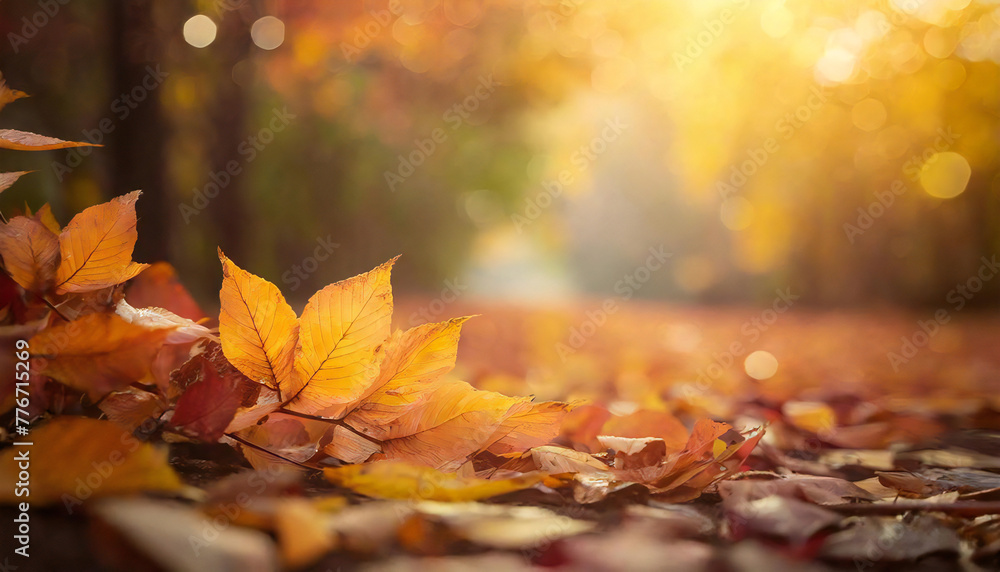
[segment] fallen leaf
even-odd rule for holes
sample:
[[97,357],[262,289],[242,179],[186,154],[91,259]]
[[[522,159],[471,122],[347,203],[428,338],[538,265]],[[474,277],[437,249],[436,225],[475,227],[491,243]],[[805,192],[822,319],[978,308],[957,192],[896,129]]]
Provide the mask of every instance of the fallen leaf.
[[[113,422],[80,417],[62,416],[32,430],[31,437],[34,444],[28,448],[14,447],[0,452],[0,477],[4,482],[15,483],[19,471],[16,453],[26,451],[30,457],[30,500],[32,504],[45,505],[61,503],[71,514],[88,499],[146,491],[178,491],[182,484],[167,462],[167,451],[139,441]],[[15,487],[11,486],[0,491],[0,502],[12,503],[22,500],[14,495]]]
[[51,137],[44,136],[29,132],[7,129],[0,129],[0,148],[16,150],[42,151],[84,146],[101,146],[88,142],[78,142],[66,141]]
[[223,352],[230,363],[250,379],[278,392],[280,397],[292,397],[290,393],[294,353],[298,329],[295,314],[276,286],[267,281],[241,269],[225,256],[220,249],[219,256],[223,266],[223,282],[220,294],[221,305],[219,327]]
[[323,415],[337,418],[348,412],[345,422],[355,428],[383,426],[396,421],[406,410],[422,402],[427,396],[430,384],[454,368],[457,355],[457,348],[462,324],[470,318],[466,317],[439,323],[424,324],[402,332],[396,331],[386,343],[378,377],[361,398],[343,406],[341,411],[326,410]]
[[60,261],[60,253],[59,238],[41,223],[32,218],[19,216],[13,218],[6,224],[0,226],[0,253],[3,257],[4,266],[16,283],[26,290],[40,293],[49,289],[56,275],[56,270]]
[[277,552],[273,541],[268,535],[255,530],[231,526],[229,520],[212,520],[199,513],[196,509],[177,504],[144,499],[107,499],[97,504],[93,510],[96,517],[111,527],[125,542],[127,548],[115,550],[105,544],[98,552],[106,558],[122,554],[132,554],[136,551],[148,558],[148,562],[108,562],[116,569],[201,570],[238,570],[250,572],[275,572],[279,569]]
[[211,362],[202,355],[197,355],[181,368],[181,374],[194,380],[186,384],[186,388],[178,400],[169,424],[174,428],[188,435],[207,442],[217,441],[231,422],[241,404],[241,395],[237,389],[240,379],[237,375],[222,375]]
[[504,479],[483,479],[459,476],[453,473],[447,473],[431,468],[398,461],[377,461],[371,463],[324,469],[324,474],[328,481],[363,495],[375,498],[403,500],[429,500],[447,502],[464,502],[480,500],[531,487],[545,479],[544,473],[531,473]]
[[560,432],[561,422],[572,409],[573,405],[562,402],[542,402],[532,404],[529,409],[515,413],[504,420],[488,441],[488,445],[484,449],[496,455],[500,455],[524,451],[530,448],[550,443]]
[[173,266],[166,262],[156,262],[151,265],[143,272],[134,278],[129,284],[126,291],[126,298],[137,307],[156,307],[165,309],[181,317],[198,322],[206,316],[179,279]]
[[140,273],[147,265],[134,263],[131,259],[137,237],[135,204],[141,192],[136,191],[88,208],[73,218],[60,234],[59,241],[62,260],[57,271],[56,288],[57,293],[94,291],[125,282]]
[[314,414],[333,406],[351,402],[361,397],[379,374],[380,346],[389,337],[392,308],[390,273],[396,257],[370,272],[327,286],[312,296],[306,305],[299,321],[298,341],[295,347],[295,373],[289,386],[281,392],[289,399],[286,408],[303,413]]
[[87,314],[76,320],[51,327],[34,336],[30,341],[31,354],[34,365],[41,373],[73,388],[87,393],[94,399],[143,379],[149,372],[152,361],[169,332],[165,328],[152,330],[127,323],[115,314]]
[[498,393],[474,389],[465,382],[453,380],[440,380],[421,407],[409,410],[389,426],[365,427],[363,433],[382,442],[382,449],[387,458],[404,460],[445,470],[455,470],[483,446],[506,418],[531,407],[526,398],[509,397]]
[[[0,192],[4,191],[15,183],[20,177],[34,171],[17,171],[13,172],[8,172],[0,173]],[[0,108],[2,108],[1,104]]]

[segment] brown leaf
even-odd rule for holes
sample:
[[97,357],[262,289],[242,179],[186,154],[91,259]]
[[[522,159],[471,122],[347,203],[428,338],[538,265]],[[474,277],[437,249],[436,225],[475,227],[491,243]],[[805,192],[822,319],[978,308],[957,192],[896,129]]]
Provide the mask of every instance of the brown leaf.
[[59,149],[84,146],[102,146],[91,143],[66,141],[51,137],[44,136],[33,133],[9,129],[0,129],[0,148],[18,150],[39,151]]
[[0,173],[0,192],[4,191],[15,183],[20,177],[34,171],[17,171],[13,172],[8,172]]
[[13,218],[6,224],[0,226],[0,253],[3,257],[5,267],[16,283],[26,290],[40,293],[49,289],[55,277],[60,258],[59,238],[41,223],[33,218],[19,216]]

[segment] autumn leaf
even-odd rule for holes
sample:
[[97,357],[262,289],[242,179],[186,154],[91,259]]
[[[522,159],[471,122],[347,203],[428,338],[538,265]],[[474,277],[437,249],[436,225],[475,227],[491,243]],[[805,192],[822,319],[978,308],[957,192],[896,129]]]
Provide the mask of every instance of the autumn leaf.
[[128,323],[114,314],[97,313],[85,315],[76,320],[49,328],[34,336],[29,342],[34,363],[41,373],[75,389],[86,392],[95,400],[109,392],[131,384],[145,377],[149,371],[151,362],[170,330],[166,329],[152,330]]
[[454,470],[482,447],[507,418],[530,408],[530,401],[526,398],[509,397],[495,392],[476,390],[465,382],[454,380],[440,380],[421,407],[409,410],[389,426],[369,427],[363,428],[366,434],[382,442],[382,451],[388,459],[399,459],[444,470]]
[[5,81],[0,74],[0,111],[8,104],[18,99],[28,97],[30,96],[26,93],[18,90],[14,90],[8,87]]
[[545,473],[531,473],[504,479],[489,480],[471,477],[462,477],[453,473],[447,473],[430,468],[397,461],[377,461],[371,463],[324,469],[324,475],[328,481],[356,492],[374,498],[406,500],[425,500],[449,502],[466,502],[479,500],[534,486],[545,478]]
[[85,146],[102,146],[96,144],[85,142],[76,142],[61,140],[56,138],[39,135],[34,133],[9,129],[0,129],[0,148],[18,150],[39,151],[60,149]]
[[50,287],[55,277],[60,258],[59,238],[40,222],[33,218],[20,216],[12,218],[7,224],[0,226],[0,253],[3,257],[5,268],[17,284],[26,290],[36,292],[44,292]]
[[269,282],[238,267],[220,251],[219,256],[223,266],[223,282],[220,294],[220,334],[223,352],[232,365],[249,378],[279,392],[283,396],[288,395],[293,369],[293,359],[298,330],[295,313],[287,303],[278,288]]
[[562,420],[572,408],[571,404],[560,402],[543,402],[532,404],[530,408],[516,413],[506,418],[490,438],[484,449],[489,452],[498,455],[524,451],[531,448],[549,443],[559,434]]
[[336,405],[350,402],[361,397],[374,381],[379,372],[380,346],[389,337],[392,308],[390,274],[395,258],[369,272],[328,286],[311,296],[299,321],[299,336],[295,351],[295,373],[287,392],[283,389],[282,394],[291,397],[285,408],[302,413],[314,414]]
[[[32,430],[30,500],[32,504],[45,505],[61,502],[71,513],[88,499],[146,491],[175,491],[181,488],[181,482],[167,463],[167,452],[137,440],[127,431],[109,421],[77,417],[62,416]],[[19,470],[16,455],[20,449],[15,447],[0,452],[0,480],[6,483],[15,483]],[[15,496],[15,487],[9,486],[0,491],[0,502],[11,503],[25,500]]]
[[181,375],[186,375],[193,379],[178,400],[169,424],[185,434],[207,442],[217,441],[233,418],[241,403],[241,396],[237,389],[240,378],[233,375],[226,376],[219,373],[214,365],[202,355],[197,355],[181,368]]
[[32,216],[55,234],[61,233],[61,228],[59,224],[52,213],[50,205],[46,203]]
[[57,271],[56,284],[57,293],[93,291],[122,283],[140,273],[147,265],[134,263],[131,259],[134,246],[137,238],[135,204],[141,192],[135,191],[103,204],[92,206],[75,216],[60,234],[59,239],[62,261]]
[[157,262],[152,264],[143,272],[130,282],[126,291],[126,297],[135,307],[156,307],[165,309],[183,318],[196,321],[202,320],[206,315],[201,309],[179,279],[176,271],[172,265],[166,262]]
[[20,177],[34,171],[17,171],[13,172],[8,172],[0,173],[0,192],[4,191],[15,183]]
[[[344,411],[350,412],[345,419],[346,423],[357,429],[387,425],[394,421],[408,409],[422,402],[427,396],[427,389],[431,383],[454,368],[461,327],[469,318],[465,317],[450,320],[446,322],[426,324],[394,333],[385,345],[385,356],[381,363],[379,375],[363,397],[342,407]],[[325,413],[326,416],[339,417],[335,411]]]

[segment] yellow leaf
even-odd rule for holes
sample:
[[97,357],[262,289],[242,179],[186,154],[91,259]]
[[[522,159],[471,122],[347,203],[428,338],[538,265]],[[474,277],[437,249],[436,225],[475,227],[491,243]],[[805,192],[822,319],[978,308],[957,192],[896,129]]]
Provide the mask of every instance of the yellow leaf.
[[76,320],[49,328],[34,336],[30,341],[30,350],[34,366],[43,374],[78,390],[87,392],[94,399],[143,379],[149,372],[151,363],[171,329],[148,329],[131,324],[114,314],[96,313],[83,316]]
[[61,232],[61,228],[58,222],[52,213],[50,205],[46,203],[34,214],[34,218],[43,224],[44,226],[57,235]]
[[392,309],[390,274],[395,258],[367,273],[325,287],[310,298],[299,321],[299,337],[295,352],[295,373],[288,391],[282,393],[291,398],[286,408],[303,413],[315,414],[328,408],[353,401],[361,397],[376,378],[381,357],[380,347],[389,335]]
[[782,412],[790,423],[801,429],[815,433],[828,431],[836,427],[836,414],[831,407],[822,402],[790,401],[783,405]]
[[0,253],[3,257],[4,265],[15,282],[27,291],[42,292],[50,287],[55,277],[60,258],[59,238],[41,223],[32,218],[20,216],[12,218],[10,222],[0,227]]
[[134,263],[131,259],[137,237],[135,203],[142,191],[135,191],[102,204],[89,207],[73,218],[59,236],[62,261],[57,271],[56,282],[56,293],[93,291],[122,283],[140,273],[147,265]]
[[447,502],[469,502],[492,497],[533,486],[545,478],[545,473],[530,473],[507,479],[488,480],[471,477],[462,477],[453,473],[447,473],[424,466],[418,466],[396,461],[378,461],[371,463],[324,469],[324,475],[330,482],[366,496],[385,499],[414,500],[427,500]]
[[15,486],[5,486],[0,492],[0,502],[11,503],[28,500],[34,505],[62,503],[71,513],[89,498],[117,495],[146,491],[176,491],[183,485],[167,463],[167,451],[136,440],[130,433],[111,422],[87,418],[63,416],[33,430],[31,434],[32,446],[9,448],[0,453],[0,481],[12,484],[18,480],[19,467],[16,455],[27,450],[30,460],[30,498],[15,496]]
[[44,136],[29,132],[20,131],[9,129],[0,129],[0,148],[19,150],[35,150],[39,151],[59,149],[84,146],[101,146],[90,143],[66,141],[51,137]]
[[298,327],[295,314],[275,285],[240,268],[225,256],[220,249],[219,256],[222,262],[224,279],[220,293],[221,308],[219,329],[224,354],[231,364],[250,379],[278,391],[285,400],[291,395],[285,391],[291,381],[293,359]]
[[465,317],[438,323],[425,324],[402,332],[397,330],[385,345],[385,354],[378,377],[361,398],[345,406],[342,410],[350,412],[344,420],[354,428],[383,425],[394,421],[409,408],[421,402],[426,395],[428,385],[453,369],[456,361],[458,344],[462,324],[470,318]]

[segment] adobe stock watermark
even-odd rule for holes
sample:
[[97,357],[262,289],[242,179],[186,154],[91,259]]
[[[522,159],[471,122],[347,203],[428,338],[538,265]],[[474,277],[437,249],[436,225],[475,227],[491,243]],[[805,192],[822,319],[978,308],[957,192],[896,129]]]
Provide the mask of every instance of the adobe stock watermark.
[[[767,137],[760,146],[746,149],[745,158],[730,166],[729,178],[716,182],[716,188],[723,202],[739,191],[768,163],[771,156],[780,151],[782,147],[777,137]],[[786,113],[775,122],[774,129],[778,137],[789,142],[808,122],[812,120],[828,101],[830,96],[824,88],[814,84],[809,90],[809,94],[802,103]]]
[[93,496],[114,472],[119,467],[124,464],[128,457],[142,445],[142,441],[133,434],[137,433],[144,438],[153,434],[159,428],[159,423],[156,419],[148,418],[133,432],[124,431],[121,436],[119,446],[113,449],[108,455],[106,459],[91,462],[91,471],[85,475],[78,476],[74,482],[73,494],[63,493],[60,498],[68,514],[72,515],[77,507],[82,506],[86,500]]
[[662,244],[655,247],[650,247],[645,263],[626,275],[614,285],[613,291],[620,296],[607,298],[595,309],[585,311],[586,319],[576,326],[571,327],[568,338],[565,342],[558,342],[555,347],[557,353],[563,363],[585,345],[607,321],[610,316],[618,312],[620,308],[619,302],[624,302],[632,298],[651,278],[653,274],[664,267],[667,260],[674,255],[670,252],[666,252]]
[[69,3],[69,0],[41,0],[37,1],[38,10],[29,16],[22,17],[19,32],[9,32],[6,36],[14,54],[18,54],[22,46],[26,45],[31,40],[58,15],[62,7]]
[[909,335],[901,337],[901,345],[898,352],[890,351],[885,356],[896,373],[905,365],[918,354],[920,350],[928,346],[933,338],[938,334],[943,326],[950,322],[953,312],[960,312],[1000,271],[1000,262],[995,254],[988,258],[984,256],[980,259],[981,264],[976,273],[949,291],[945,297],[945,302],[949,305],[937,309],[929,319],[916,321],[918,328]]
[[[675,51],[672,56],[678,70],[682,71],[686,67],[694,63],[723,33],[735,20],[736,14],[733,9],[727,7],[719,11],[716,17],[704,20],[702,24],[703,29],[698,32],[693,36],[688,36],[685,48],[682,52]],[[741,11],[747,8],[750,4],[750,0],[731,0],[731,4]]]
[[328,260],[334,251],[341,246],[340,244],[332,242],[331,235],[324,237],[320,237],[316,239],[317,246],[314,249],[312,255],[305,258],[299,263],[295,264],[281,275],[283,283],[289,285],[291,291],[295,291],[302,285],[303,281],[307,279],[318,270],[320,263]]
[[[146,66],[146,73],[138,85],[134,86],[128,93],[121,93],[110,105],[111,116],[106,116],[99,120],[96,128],[82,130],[83,139],[89,143],[100,144],[118,127],[116,121],[121,122],[127,120],[133,110],[137,109],[149,96],[150,92],[161,86],[170,74],[162,70],[159,64],[155,66]],[[91,147],[74,147],[67,152],[64,162],[55,161],[50,165],[58,181],[62,182],[66,175],[82,164],[83,158],[89,156],[95,148]]]
[[369,20],[362,25],[358,25],[354,28],[349,42],[340,42],[340,48],[343,56],[346,61],[353,63],[357,57],[375,38],[389,28],[396,18],[402,14],[403,7],[399,0],[390,0],[385,9],[369,11]]
[[[405,155],[400,153],[397,157],[399,163],[394,171],[387,170],[382,173],[391,192],[395,192],[398,186],[415,173],[417,168],[424,164],[429,157],[434,154],[437,149],[449,139],[449,132],[442,127],[435,127],[426,138],[419,138],[414,140],[414,149]],[[491,73],[489,76],[480,76],[478,85],[469,96],[449,107],[442,115],[442,122],[453,132],[460,128],[485,101],[491,97],[498,85]]]
[[462,283],[458,277],[451,279],[446,279],[439,295],[428,303],[412,313],[409,318],[409,326],[412,327],[425,323],[435,322],[441,316],[448,305],[458,300],[468,288],[469,285]]
[[556,0],[553,2],[548,2],[548,4],[556,4],[555,8],[547,8],[544,13],[547,21],[552,28],[556,29],[558,25],[562,23],[575,14],[582,5],[589,0]]
[[[906,193],[909,189],[901,177],[891,182],[887,190],[875,191],[876,200],[872,201],[865,207],[857,207],[858,215],[854,223],[846,222],[842,226],[849,244],[854,244],[857,238],[862,235],[874,226],[875,221],[881,218],[894,203],[896,198]],[[917,183],[923,167],[937,160],[937,154],[951,149],[961,136],[949,126],[945,129],[937,129],[937,138],[919,154],[912,155],[903,165],[902,172],[912,183]]]
[[236,176],[240,175],[248,165],[252,163],[264,149],[274,141],[276,134],[285,130],[297,116],[289,112],[287,107],[272,109],[271,118],[267,125],[238,144],[236,151],[242,158],[242,162],[234,159],[227,161],[224,170],[210,172],[209,181],[202,187],[193,189],[193,196],[190,204],[181,201],[178,206],[185,224],[190,224],[192,218],[204,211],[219,193],[230,185]]
[[775,289],[775,296],[770,306],[762,310],[759,314],[748,319],[741,324],[739,331],[741,337],[733,341],[723,352],[713,352],[712,361],[706,366],[697,370],[694,382],[687,383],[682,387],[681,392],[685,397],[706,393],[720,377],[741,358],[747,354],[751,344],[756,343],[764,333],[778,321],[779,317],[789,311],[800,298],[800,295],[792,293],[791,288]]
[[581,146],[571,155],[570,160],[575,170],[568,168],[561,170],[555,179],[544,181],[541,190],[533,197],[525,197],[525,208],[519,213],[511,213],[511,220],[519,234],[523,232],[525,227],[529,225],[540,217],[543,211],[550,207],[563,193],[566,187],[572,184],[577,176],[585,172],[598,157],[607,151],[611,143],[617,141],[621,135],[629,126],[618,117],[607,119],[601,132],[587,143]]

